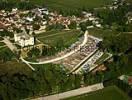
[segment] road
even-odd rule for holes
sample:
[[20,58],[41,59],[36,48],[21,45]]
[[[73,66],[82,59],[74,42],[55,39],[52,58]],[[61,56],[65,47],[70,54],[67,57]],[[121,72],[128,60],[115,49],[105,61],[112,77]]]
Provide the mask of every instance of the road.
[[27,61],[22,57],[20,57],[21,60],[26,63],[31,64],[43,64],[52,63],[58,61],[59,61],[70,56],[75,53],[79,50],[80,50],[80,48],[84,46],[87,42],[88,38],[88,31],[86,31],[84,35],[84,39],[81,45],[77,46],[79,47],[74,50],[60,57],[58,57],[54,59],[49,60],[40,62],[33,62]]
[[96,84],[89,86],[77,89],[69,91],[62,93],[57,94],[49,96],[36,98],[34,99],[30,99],[33,100],[58,100],[67,98],[80,95],[95,91],[99,90],[104,88],[103,83],[99,83],[97,84]]
[[4,38],[3,42],[9,47],[11,51],[17,50],[17,47],[11,43],[9,39],[5,38]]

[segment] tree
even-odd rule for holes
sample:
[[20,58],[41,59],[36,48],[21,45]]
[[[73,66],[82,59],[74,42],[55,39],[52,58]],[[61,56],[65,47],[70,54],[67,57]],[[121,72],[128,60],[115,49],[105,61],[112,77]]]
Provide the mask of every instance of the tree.
[[33,48],[26,54],[30,57],[36,57],[40,55],[40,50],[37,48]]
[[70,25],[67,26],[71,29],[76,29],[77,25],[76,21],[72,21],[70,24]]
[[83,22],[78,25],[80,26],[82,31],[85,32],[87,30],[87,26],[85,22]]
[[39,30],[40,29],[40,25],[36,24],[33,24],[33,30]]

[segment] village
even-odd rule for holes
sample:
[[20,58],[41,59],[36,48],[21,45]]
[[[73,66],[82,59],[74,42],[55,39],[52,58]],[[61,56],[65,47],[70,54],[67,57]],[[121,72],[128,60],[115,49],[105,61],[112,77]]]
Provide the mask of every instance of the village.
[[[104,28],[101,24],[101,19],[97,17],[91,12],[89,12],[83,11],[80,17],[74,16],[76,15],[68,16],[64,16],[60,14],[59,14],[55,11],[50,11],[46,8],[39,7],[41,8],[37,8],[30,10],[19,10],[18,8],[14,8],[10,11],[2,10],[0,12],[0,31],[2,32],[6,31],[11,32],[9,33],[13,35],[9,35],[5,36],[3,42],[8,46],[10,50],[14,52],[19,53],[20,58],[29,58],[28,53],[34,48],[36,48],[40,50],[39,56],[40,55],[41,55],[45,46],[51,46],[43,42],[43,34],[47,34],[44,32],[50,31],[56,29],[56,26],[60,30],[68,31],[73,30],[82,30],[80,25],[83,23],[87,23],[86,30],[88,30],[95,27],[98,28]],[[87,43],[75,53],[70,56],[65,58],[62,60],[53,62],[56,63],[60,63],[63,65],[72,72],[75,73],[85,72],[90,71],[97,67],[96,61],[105,55],[106,57],[102,59],[108,60],[112,55],[108,53],[104,53],[103,51],[97,50],[99,49],[97,45],[103,40],[90,35],[89,34]],[[35,59],[39,62],[42,62],[46,60],[55,59],[60,56],[65,55],[69,52],[76,49],[81,43],[82,42],[84,38],[82,37],[78,39],[80,40],[74,42],[74,43],[70,44],[70,47],[64,49],[63,51],[59,52],[52,56],[48,56]],[[114,2],[115,6],[110,6],[109,9],[117,9],[116,1]],[[128,21],[130,22],[132,17],[128,17]],[[29,63],[25,62],[34,70],[36,70],[30,66]],[[37,37],[40,35],[42,37]],[[47,37],[48,39],[48,34]]]
[[81,100],[85,99],[96,100],[104,100],[106,99],[111,100],[115,100],[119,98],[121,100],[129,100],[132,96],[132,63],[131,61],[132,53],[132,4],[131,0],[12,0],[0,0],[0,100],[43,100]]
[[[8,11],[2,10],[0,12],[0,30],[1,32],[6,30],[7,31],[14,36],[10,37],[11,36],[5,36],[3,41],[9,48],[12,52],[19,52],[20,57],[24,57],[22,58],[28,57],[28,51],[29,53],[32,48],[37,48],[42,52],[43,52],[42,49],[48,44],[44,44],[46,43],[40,41],[36,36],[36,35],[43,34],[47,31],[47,27],[58,24],[60,24],[65,27],[62,29],[68,31],[71,30],[70,28],[69,28],[72,23],[76,24],[74,28],[73,29],[75,30],[79,30],[81,29],[79,25],[79,24],[83,22],[87,22],[91,24],[88,24],[87,29],[95,27],[100,28],[102,28],[102,25],[100,23],[100,19],[96,17],[92,13],[83,11],[81,17],[72,16],[68,16],[66,17],[59,14],[56,13],[58,12],[51,12],[46,8],[36,8],[32,10],[22,11],[16,8],[13,8],[12,11]],[[78,67],[87,60],[90,56],[96,52],[98,47],[96,47],[100,40],[92,38],[89,35],[88,42],[83,48],[82,48],[74,54],[64,59],[63,60],[63,64],[61,60],[61,65],[62,64],[70,70],[72,69],[73,71],[78,65]],[[82,42],[84,38],[82,36],[79,41],[77,41],[70,46],[70,47],[59,53],[55,54],[55,56],[53,57],[44,57],[39,60],[37,60],[41,62],[43,60],[44,62],[45,59],[48,60],[64,55],[70,51],[74,50]],[[88,70],[88,68],[85,69],[85,67],[81,67],[85,70]],[[54,63],[60,63],[59,61],[58,61]],[[103,54],[98,57],[99,59]],[[77,64],[82,63],[79,65]]]
[[[19,46],[23,47],[33,45],[35,44],[35,40],[33,34],[38,34],[46,31],[46,27],[49,25],[55,24],[58,23],[64,25],[65,29],[65,30],[69,30],[68,25],[70,25],[72,21],[75,21],[78,27],[80,22],[89,20],[90,21],[94,24],[90,26],[87,26],[92,28],[93,26],[94,25],[101,28],[101,24],[99,24],[98,18],[92,15],[92,13],[83,12],[83,18],[77,18],[76,16],[72,16],[64,17],[61,15],[59,15],[55,12],[49,12],[47,8],[37,8],[30,11],[21,11],[16,8],[15,8],[11,10],[13,11],[9,11],[1,10],[0,13],[0,31],[2,31],[6,30],[13,33],[11,34],[14,34],[14,40]],[[79,27],[76,28],[79,29]]]

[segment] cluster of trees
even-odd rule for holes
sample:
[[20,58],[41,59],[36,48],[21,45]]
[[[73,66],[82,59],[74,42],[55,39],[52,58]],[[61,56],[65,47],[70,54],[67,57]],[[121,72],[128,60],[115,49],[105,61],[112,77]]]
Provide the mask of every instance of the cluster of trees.
[[6,30],[0,32],[0,36],[5,37],[3,36],[8,36],[12,38],[13,37],[14,37],[13,33]]
[[27,53],[28,57],[33,58],[41,56],[50,56],[54,55],[58,52],[62,50],[64,50],[64,48],[65,48],[63,39],[58,39],[54,44],[54,46],[50,45],[52,46],[43,46],[42,51],[39,49],[35,47],[33,48]]
[[3,48],[5,47],[1,48],[0,53],[0,61],[3,62],[10,61],[14,56],[14,54],[7,48]]
[[48,25],[46,28],[47,31],[49,31],[53,29],[58,30],[66,29],[65,28],[65,26],[60,23],[55,23],[57,24]]
[[131,46],[132,40],[132,36],[127,34],[120,34],[122,35],[111,37],[105,39],[107,40],[104,40],[103,47],[104,45],[103,50],[104,48],[106,49],[110,52],[113,53],[113,62],[107,63],[109,62],[104,62],[105,66],[107,66],[108,70],[105,72],[103,72],[104,78],[103,77],[104,84],[108,84],[105,86],[111,85],[115,85],[122,89],[123,91],[129,95],[130,95],[130,94],[132,90],[132,89],[129,85],[124,83],[124,82],[118,80],[117,78],[122,75],[127,74],[132,72],[132,66],[131,68],[132,62],[131,63],[132,55],[132,44]]
[[132,37],[131,34],[119,33],[119,35],[114,35],[107,37],[105,37],[104,41],[102,43],[101,47],[102,49],[106,49],[110,52],[114,54],[118,54],[123,53],[130,48],[131,48],[132,44],[131,46],[132,41]]
[[72,21],[70,24],[69,26],[68,24],[69,29],[76,29],[77,28],[77,24],[76,21]]
[[108,9],[95,10],[94,12],[96,15],[97,16],[103,20],[102,23],[103,26],[104,24],[104,27],[109,28],[116,29],[114,30],[121,31],[130,31],[131,29],[130,30],[131,24],[126,24],[127,20],[128,20],[127,17],[127,13],[131,11],[132,8],[131,7],[132,5],[126,5],[128,4],[124,2],[123,5],[119,5],[117,9],[112,9],[112,10],[108,8]]
[[83,32],[85,32],[87,30],[87,26],[89,26],[93,25],[91,21],[85,21],[87,22],[83,22],[79,24],[80,27]]
[[42,50],[42,56],[48,56],[55,55],[55,53],[60,52],[58,51],[64,50],[65,47],[63,39],[58,39],[58,41],[57,39],[52,47],[52,45],[50,46],[44,46]]
[[[80,87],[80,83],[81,77],[80,75],[69,75],[67,76],[65,71],[60,68],[60,66],[56,65],[49,64],[47,65],[40,65],[42,66],[36,65],[35,69],[37,70],[35,72],[31,72],[31,71],[25,73],[25,72],[21,70],[21,71],[12,72],[12,74],[10,73],[1,73],[0,76],[0,99],[3,100],[18,100],[33,96],[38,96],[46,94],[46,95],[49,94],[55,93],[62,92],[72,89],[74,89]],[[19,65],[18,68],[21,68]],[[27,69],[28,68],[24,69],[27,70]]]
[[[93,80],[92,83],[97,81],[100,82],[101,82],[101,79],[104,83],[104,84],[108,83],[110,84],[104,86],[115,85],[116,85],[127,93],[130,94],[132,90],[127,84],[120,83],[119,80],[117,80],[118,77],[122,75],[131,73],[132,71],[132,66],[131,68],[132,62],[131,63],[132,55],[132,35],[128,33],[114,31],[110,30],[96,31],[94,29],[94,33],[97,33],[96,36],[100,36],[103,37],[103,41],[98,46],[105,51],[107,51],[113,54],[113,61],[111,62],[104,62],[104,64],[107,68],[107,70],[103,72],[97,72],[96,74],[92,75],[88,74],[90,78],[91,79]],[[86,79],[89,80],[85,82],[91,82],[91,80]],[[93,76],[95,77],[92,77]]]
[[56,52],[55,46],[54,48],[53,46],[49,47],[45,46],[44,48],[43,46],[42,52],[42,56],[50,56],[55,54]]
[[40,29],[40,25],[36,24],[33,24],[33,30],[39,30]]
[[27,53],[28,57],[34,58],[35,57],[40,56],[40,49],[39,49],[35,47],[33,48]]

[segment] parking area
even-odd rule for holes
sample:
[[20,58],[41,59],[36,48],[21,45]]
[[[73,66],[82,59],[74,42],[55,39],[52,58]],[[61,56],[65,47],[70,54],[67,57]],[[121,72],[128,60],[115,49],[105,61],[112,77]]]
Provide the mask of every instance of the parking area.
[[[82,47],[81,47],[79,51],[78,51],[74,54],[69,57],[65,58],[66,59],[61,60],[61,64],[63,64],[67,69],[72,70],[76,68],[74,67],[77,67],[83,63],[83,60],[84,62],[87,57],[88,59],[90,55],[94,54],[94,52],[98,49],[97,44],[101,41],[98,39],[94,38],[90,36],[88,36],[88,40],[86,44]],[[72,49],[76,48],[76,45],[79,44],[79,40],[77,43],[73,44],[70,48],[70,50],[74,50]],[[88,62],[93,62],[93,59],[97,57],[97,55],[95,55],[95,57],[90,61]],[[81,38],[80,39],[81,41]]]

